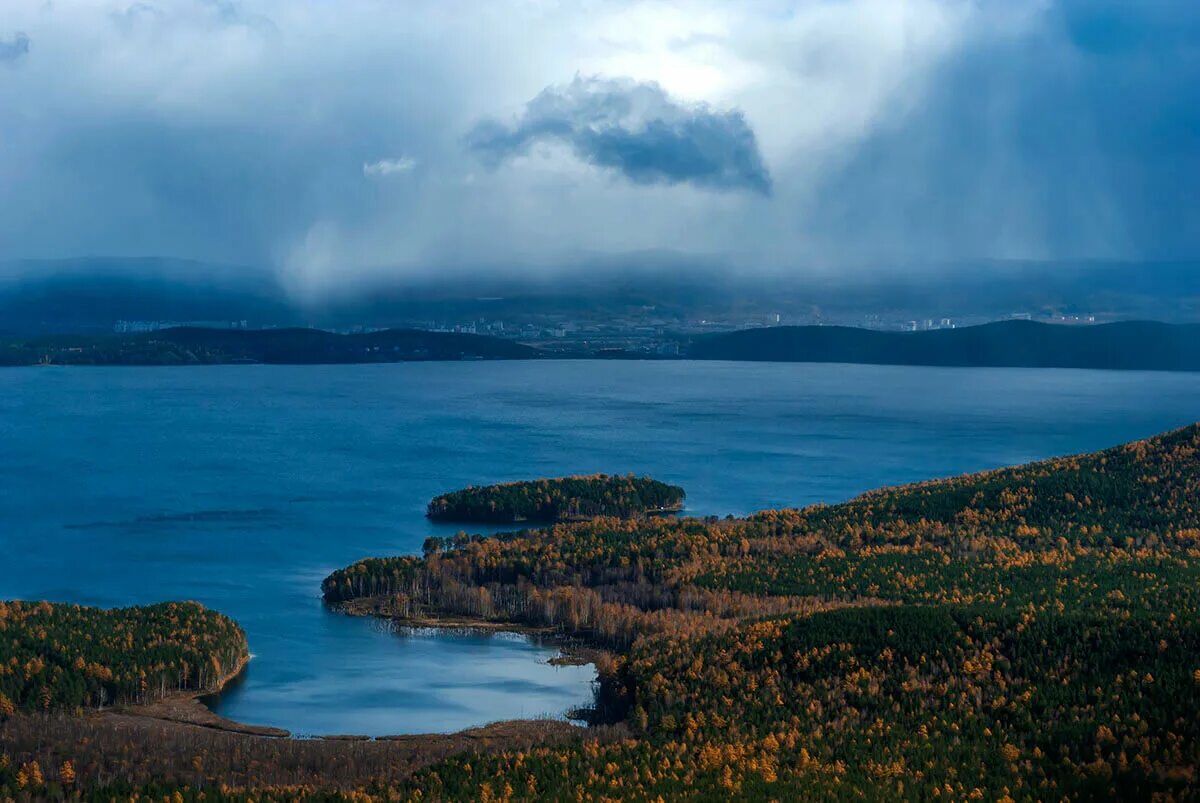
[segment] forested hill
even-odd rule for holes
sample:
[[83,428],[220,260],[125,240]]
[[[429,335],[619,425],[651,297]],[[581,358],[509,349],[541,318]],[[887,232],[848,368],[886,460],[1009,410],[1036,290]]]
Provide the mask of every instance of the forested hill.
[[1176,325],[1153,322],[1124,322],[1090,326],[1064,326],[1025,321],[1006,321],[970,327],[916,332],[886,332],[839,326],[773,327],[710,335],[695,340],[687,353],[688,358],[708,360],[815,362],[978,367],[1042,367],[1183,371],[1200,370],[1200,324]]
[[305,364],[380,363],[406,361],[480,359],[527,359],[540,355],[535,349],[504,339],[479,335],[404,329],[392,329],[369,333],[343,335],[317,329],[299,328],[250,330],[179,327],[154,332],[104,335],[67,335],[0,339],[0,366],[48,365],[182,365],[236,363]]

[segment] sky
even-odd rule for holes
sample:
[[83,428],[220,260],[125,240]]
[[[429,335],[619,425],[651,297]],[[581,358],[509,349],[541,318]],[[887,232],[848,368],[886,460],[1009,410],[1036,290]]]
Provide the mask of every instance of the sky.
[[797,0],[675,0],[4,0],[0,5],[0,259],[157,255],[275,269],[296,292],[315,294],[352,280],[455,272],[583,270],[595,260],[653,260],[656,253],[746,271],[867,273],[884,265],[948,264],[971,259],[1185,260],[1200,257],[1200,4],[1190,0]]

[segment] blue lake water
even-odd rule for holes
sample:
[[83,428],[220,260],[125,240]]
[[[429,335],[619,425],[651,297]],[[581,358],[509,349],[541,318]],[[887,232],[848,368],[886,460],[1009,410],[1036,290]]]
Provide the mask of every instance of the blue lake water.
[[549,667],[553,651],[517,636],[444,633],[396,634],[376,622],[333,614],[321,605],[319,583],[328,572],[364,556],[415,553],[428,535],[455,531],[423,519],[424,504],[434,494],[469,484],[592,471],[645,473],[685,486],[691,514],[742,514],[763,508],[838,501],[875,487],[1000,466],[1115,444],[1200,420],[1200,375],[1063,370],[961,369],[827,365],[564,361],[293,367],[7,369],[0,372],[0,599],[45,599],[112,606],[176,599],[195,599],[236,618],[247,631],[254,659],[244,677],[214,704],[224,716],[308,734],[450,731],[510,717],[558,715],[590,698],[591,667]]

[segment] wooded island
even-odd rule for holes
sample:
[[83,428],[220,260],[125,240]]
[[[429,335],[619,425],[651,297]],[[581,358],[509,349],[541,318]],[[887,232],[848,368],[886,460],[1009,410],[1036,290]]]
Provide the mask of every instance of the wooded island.
[[470,487],[435,497],[428,505],[427,516],[433,520],[484,523],[553,522],[584,519],[601,516],[627,517],[651,514],[676,512],[682,509],[685,493],[683,489],[651,478],[622,475],[594,474]]

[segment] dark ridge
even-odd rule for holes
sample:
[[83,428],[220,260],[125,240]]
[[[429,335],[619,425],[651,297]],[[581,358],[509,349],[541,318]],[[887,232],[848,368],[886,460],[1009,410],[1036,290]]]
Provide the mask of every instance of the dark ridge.
[[1067,326],[1015,320],[962,328],[915,332],[884,332],[840,326],[784,326],[710,335],[694,340],[686,357],[700,360],[861,363],[866,364],[978,367],[1039,367],[1181,371],[1200,371],[1200,324],[1175,325],[1155,322],[1135,321],[1087,326]]
[[400,329],[391,329],[371,333],[343,335],[322,330],[298,328],[261,330],[219,329],[182,327],[143,333],[94,335],[70,335],[0,339],[0,366],[55,365],[184,365],[240,363],[311,364],[385,363],[407,361],[485,359],[527,359],[539,356],[538,350],[512,341],[480,335]]

